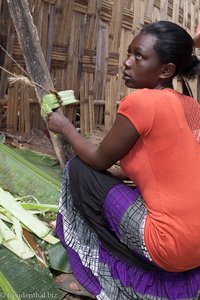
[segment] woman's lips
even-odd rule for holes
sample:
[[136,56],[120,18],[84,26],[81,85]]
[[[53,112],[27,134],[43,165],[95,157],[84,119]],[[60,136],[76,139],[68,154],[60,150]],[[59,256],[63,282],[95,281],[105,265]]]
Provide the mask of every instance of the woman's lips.
[[124,74],[122,78],[125,80],[130,80],[131,78],[128,74],[124,72],[123,74]]

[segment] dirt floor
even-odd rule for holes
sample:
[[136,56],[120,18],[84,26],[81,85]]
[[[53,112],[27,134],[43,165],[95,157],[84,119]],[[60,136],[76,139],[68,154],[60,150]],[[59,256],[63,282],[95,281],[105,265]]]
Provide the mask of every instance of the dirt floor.
[[[33,130],[30,135],[20,134],[12,134],[4,133],[6,138],[6,144],[21,149],[28,149],[40,152],[54,156],[55,156],[55,153],[47,130]],[[86,139],[90,140],[91,142],[98,145],[106,134],[106,131],[102,128],[100,127],[93,132],[94,133],[89,133],[84,135]]]

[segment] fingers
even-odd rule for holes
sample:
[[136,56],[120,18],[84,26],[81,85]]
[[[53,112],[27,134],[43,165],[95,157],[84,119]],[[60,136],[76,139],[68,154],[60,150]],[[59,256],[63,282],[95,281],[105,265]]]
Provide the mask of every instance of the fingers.
[[64,115],[62,109],[59,107],[54,110],[52,111],[58,113],[62,115]]
[[51,112],[46,116],[45,120],[48,122],[49,122],[51,115],[52,117],[53,112]]
[[57,133],[61,133],[63,128],[66,126],[66,122],[67,118],[63,115],[65,114],[56,111],[48,114],[46,118],[47,125],[50,130]]
[[64,115],[61,109],[59,108],[57,109],[56,109],[51,112],[47,115],[46,120],[49,121],[52,117],[53,119],[53,115],[55,118],[56,114],[59,115],[63,115],[64,117]]

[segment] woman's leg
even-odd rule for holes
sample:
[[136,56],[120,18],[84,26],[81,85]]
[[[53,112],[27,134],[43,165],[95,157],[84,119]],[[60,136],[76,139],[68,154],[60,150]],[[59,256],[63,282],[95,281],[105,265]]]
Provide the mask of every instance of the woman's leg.
[[[149,258],[150,258],[144,244],[144,224],[147,213],[145,206],[138,189],[132,188],[128,186],[108,172],[99,172],[94,170],[83,163],[79,158],[75,157],[70,161],[69,176],[69,180],[71,192],[73,196],[74,204],[77,209],[88,224],[97,234],[102,244],[107,250],[120,259],[124,260],[129,265],[142,264],[147,268],[152,268],[152,266],[148,266]],[[137,255],[145,260],[145,262],[142,261],[132,254]]]
[[[194,300],[199,299],[200,291],[200,268],[188,272],[178,273],[172,273],[164,271],[156,267],[149,262],[147,257],[147,263],[144,262],[146,254],[142,247],[143,244],[141,239],[145,218],[145,211],[142,204],[142,200],[137,189],[127,189],[126,185],[114,178],[109,174],[100,173],[93,170],[84,165],[78,158],[74,158],[69,162],[64,174],[63,179],[62,193],[59,206],[59,210],[57,222],[57,232],[59,237],[66,249],[72,269],[77,280],[90,292],[96,296],[98,300],[126,300],[139,299],[148,300],[153,299],[166,300],[184,300],[189,299]],[[130,255],[126,263],[126,256],[129,252]],[[138,256],[143,257],[143,259],[139,259]]]

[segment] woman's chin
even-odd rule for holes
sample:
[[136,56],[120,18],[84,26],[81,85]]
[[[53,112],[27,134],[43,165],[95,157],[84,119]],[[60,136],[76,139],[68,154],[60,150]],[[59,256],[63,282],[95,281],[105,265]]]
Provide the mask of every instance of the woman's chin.
[[133,83],[128,80],[125,80],[125,85],[129,88],[136,88]]
[[124,81],[126,86],[129,88],[135,88],[135,86],[133,82],[131,77],[127,76],[124,76],[122,77]]

